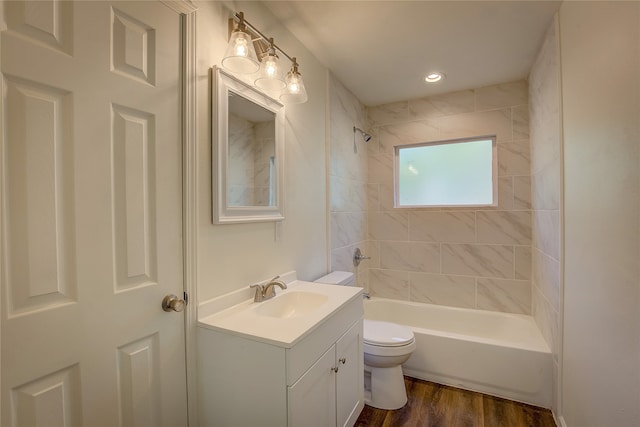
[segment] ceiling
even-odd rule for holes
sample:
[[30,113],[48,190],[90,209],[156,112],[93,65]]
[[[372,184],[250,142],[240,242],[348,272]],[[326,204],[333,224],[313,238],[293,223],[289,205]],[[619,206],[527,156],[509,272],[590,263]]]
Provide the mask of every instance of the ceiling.
[[[369,106],[506,82],[526,78],[542,43],[544,35],[561,3],[557,1],[450,1],[264,1],[266,5],[274,14],[360,101]],[[444,81],[429,85],[424,84],[424,75],[435,70],[446,74]],[[304,77],[304,63],[299,68]]]

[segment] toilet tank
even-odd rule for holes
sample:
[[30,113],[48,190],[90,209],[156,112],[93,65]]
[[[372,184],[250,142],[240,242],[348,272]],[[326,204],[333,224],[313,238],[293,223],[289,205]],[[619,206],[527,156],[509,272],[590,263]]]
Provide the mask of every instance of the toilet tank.
[[355,278],[354,273],[350,272],[340,271],[335,271],[321,277],[313,282],[319,283],[340,285],[353,286],[355,283]]

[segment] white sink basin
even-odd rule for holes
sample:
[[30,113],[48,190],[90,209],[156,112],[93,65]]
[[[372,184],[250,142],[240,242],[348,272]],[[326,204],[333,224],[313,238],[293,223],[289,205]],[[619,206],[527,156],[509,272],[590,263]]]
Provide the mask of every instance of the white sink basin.
[[291,291],[283,294],[262,303],[256,309],[256,313],[260,315],[285,319],[288,318],[298,317],[307,314],[316,310],[328,301],[328,296],[319,293],[304,291]]
[[199,319],[199,326],[240,336],[286,348],[290,348],[335,312],[351,301],[356,300],[361,304],[361,288],[346,286],[327,285],[296,280],[285,282],[288,289],[282,290],[278,288],[276,296],[266,301],[260,302],[253,302],[253,290],[248,287],[220,297],[208,304],[215,304],[217,309]]

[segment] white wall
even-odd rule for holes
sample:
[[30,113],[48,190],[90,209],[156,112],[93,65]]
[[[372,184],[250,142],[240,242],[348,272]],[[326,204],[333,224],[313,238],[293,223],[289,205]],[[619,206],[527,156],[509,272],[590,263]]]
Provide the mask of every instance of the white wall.
[[640,86],[640,2],[565,2],[560,11],[560,26],[565,162],[565,272],[562,415],[568,427],[603,426],[640,426],[640,300],[639,296],[640,232]]
[[[326,196],[325,169],[325,133],[326,69],[258,2],[222,2],[198,1],[197,24],[198,158],[199,214],[198,245],[198,298],[200,302],[293,269],[297,270],[300,278],[313,279],[326,272],[327,262]],[[267,35],[274,37],[276,43],[290,55],[297,57],[309,97],[309,102],[286,108],[285,157],[285,219],[281,224],[263,223],[232,225],[213,225],[211,221],[211,103],[209,68],[220,63],[227,44],[228,19],[234,11],[243,11],[247,20]]]

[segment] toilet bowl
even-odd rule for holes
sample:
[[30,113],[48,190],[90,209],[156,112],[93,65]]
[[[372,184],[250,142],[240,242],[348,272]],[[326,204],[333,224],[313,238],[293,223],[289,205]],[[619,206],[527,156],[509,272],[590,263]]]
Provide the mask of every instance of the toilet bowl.
[[[408,327],[388,322],[377,321],[364,319],[363,336],[363,345],[365,372],[364,396],[366,404],[379,409],[392,410],[401,408],[408,402],[401,364],[407,361],[416,347],[413,331]],[[315,280],[320,283],[346,285],[354,285],[354,273],[336,271]]]
[[407,361],[416,347],[414,335],[410,328],[393,323],[364,319],[363,338],[365,373],[365,403],[376,408],[388,410],[395,410],[403,407],[407,401],[406,391],[401,364]]

